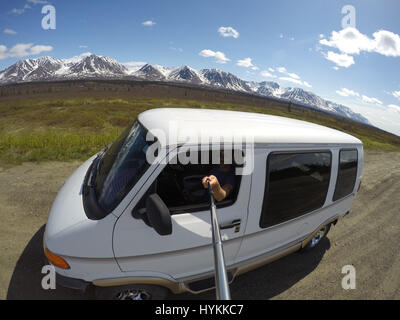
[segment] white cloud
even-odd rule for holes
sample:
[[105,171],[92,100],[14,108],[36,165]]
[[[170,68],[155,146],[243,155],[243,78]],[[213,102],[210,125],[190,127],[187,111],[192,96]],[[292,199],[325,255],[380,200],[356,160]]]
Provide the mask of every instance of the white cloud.
[[265,71],[261,71],[260,74],[261,76],[265,77],[276,78],[276,76],[272,74],[267,71],[263,70]]
[[7,47],[3,45],[0,45],[0,59],[4,59],[10,57],[20,58],[21,57],[40,54],[42,52],[50,51],[54,48],[52,46],[44,45],[34,45],[31,43],[27,44],[18,44],[7,50]]
[[181,48],[179,48],[171,46],[170,45],[169,49],[174,51],[183,52],[183,49]]
[[329,40],[325,39],[322,39],[318,42],[323,45],[336,48],[341,52],[347,54],[358,54],[363,51],[370,52],[375,52],[387,56],[393,56],[395,57],[400,56],[400,39],[399,35],[387,30],[380,30],[373,33],[373,38],[370,38],[360,32],[355,28],[350,27],[337,32],[333,30]]
[[345,88],[340,89],[342,90],[336,90],[336,93],[341,96],[346,97],[357,97],[358,99],[358,101],[362,101],[371,104],[375,104],[382,105],[383,103],[379,99],[375,98],[372,97],[372,98],[365,95],[359,94],[359,93],[352,90]]
[[221,36],[225,37],[229,37],[238,38],[240,33],[231,27],[220,27],[218,30]]
[[4,29],[3,32],[5,34],[13,35],[17,34],[17,32],[11,29]]
[[80,45],[79,48],[88,48],[88,46],[86,45]]
[[332,31],[330,39],[331,40],[323,39],[318,42],[323,45],[336,48],[343,53],[350,54],[358,54],[362,51],[367,50],[365,51],[370,51],[372,48],[372,44],[370,39],[366,36],[361,33],[355,28],[351,28],[349,27],[338,32]]
[[321,39],[324,38],[324,34],[319,34],[319,38]]
[[400,113],[400,106],[393,104],[389,104],[388,107],[392,110],[397,112]]
[[31,9],[31,6],[27,4],[25,4],[23,8],[20,9],[14,8],[11,10],[11,13],[19,15],[23,14],[27,9]]
[[354,111],[359,113],[366,117],[373,125],[378,127],[389,132],[391,132],[400,136],[400,125],[399,127],[400,119],[400,112],[395,112],[395,109],[389,107],[373,104],[364,103],[363,101],[358,101],[350,102],[350,101],[345,104],[349,107]]
[[309,83],[305,81],[301,81],[301,80],[290,77],[279,77],[280,80],[289,82],[294,83],[299,85],[304,86],[311,88],[312,87]]
[[392,92],[392,95],[397,98],[400,99],[400,90],[398,91],[396,91]]
[[286,36],[286,37],[281,33],[280,32],[279,37],[280,39],[284,39],[282,38],[288,39],[292,41],[296,40],[295,39],[294,37],[290,37]]
[[237,61],[237,65],[242,67],[251,68],[253,70],[258,70],[258,67],[254,66],[252,63],[252,59],[248,57],[249,58],[247,58],[240,60]]
[[345,88],[340,89],[342,90],[337,90],[336,93],[342,96],[346,97],[351,96],[355,96],[359,97],[359,93],[356,92],[352,90]]
[[389,31],[383,30],[379,30],[373,34],[375,42],[375,51],[383,55],[388,56],[393,56],[395,57],[400,56],[400,39],[399,35]]
[[214,52],[214,51],[207,49],[203,49],[199,54],[199,55],[207,58],[209,57],[213,57],[215,58],[217,63],[221,63],[223,64],[231,60],[227,58],[223,52],[218,51]]
[[340,68],[336,66],[332,67],[334,70],[339,70]]
[[300,80],[289,77],[279,77],[279,79],[284,81],[291,82],[296,84],[303,85],[303,82]]
[[276,71],[272,68],[269,68],[267,69],[271,72],[272,72]]
[[149,20],[142,22],[142,25],[145,26],[153,26],[157,23],[156,22]]
[[353,57],[347,54],[340,54],[330,51],[326,54],[324,53],[325,58],[335,63],[336,65],[347,68],[353,64],[355,63]]
[[84,53],[79,54],[81,55],[74,56],[70,58],[62,59],[67,63],[75,63],[93,54],[90,52],[86,52]]
[[53,47],[52,46],[44,45],[36,45],[32,47],[31,47],[28,53],[28,55],[36,55],[41,53],[42,52],[52,51]]
[[289,82],[293,83],[310,88],[312,87],[308,82],[304,81],[302,81],[300,76],[297,74],[288,72],[286,68],[284,67],[278,67],[274,69],[280,73],[287,75],[288,76],[280,77],[279,78],[280,80]]
[[0,60],[3,59],[7,58],[7,47],[3,45],[0,45]]
[[362,99],[364,102],[376,104],[381,104],[379,105],[383,104],[379,99],[375,98],[371,98],[367,96],[363,95],[362,94]]
[[293,73],[287,73],[290,77],[296,79],[300,79],[300,78],[297,74]]
[[35,4],[33,5],[40,4],[45,4],[49,2],[45,0],[26,0],[29,2]]

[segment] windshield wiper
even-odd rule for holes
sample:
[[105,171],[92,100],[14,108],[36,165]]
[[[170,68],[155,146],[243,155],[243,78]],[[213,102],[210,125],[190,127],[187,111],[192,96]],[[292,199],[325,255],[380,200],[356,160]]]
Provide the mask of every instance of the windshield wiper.
[[98,174],[100,170],[103,163],[104,155],[109,148],[112,143],[110,143],[110,144],[103,148],[103,149],[99,155],[99,159],[97,165],[96,175]]
[[94,181],[100,169],[102,163],[103,157],[105,153],[109,148],[110,144],[109,145],[105,147],[101,150],[93,161],[91,166],[90,169],[90,174],[87,180],[87,186],[90,187],[94,187],[95,185]]

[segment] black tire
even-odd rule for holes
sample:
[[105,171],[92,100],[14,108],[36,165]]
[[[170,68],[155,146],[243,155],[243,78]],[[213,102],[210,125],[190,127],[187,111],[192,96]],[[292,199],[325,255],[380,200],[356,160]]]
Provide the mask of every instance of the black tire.
[[322,239],[326,237],[330,229],[331,225],[330,223],[319,230],[317,234],[301,249],[302,252],[306,252],[311,250],[315,248],[319,244]]
[[108,287],[103,287],[95,286],[95,293],[97,300],[164,300],[168,296],[169,290],[164,287],[154,285],[140,284],[131,284],[133,285],[128,285]]

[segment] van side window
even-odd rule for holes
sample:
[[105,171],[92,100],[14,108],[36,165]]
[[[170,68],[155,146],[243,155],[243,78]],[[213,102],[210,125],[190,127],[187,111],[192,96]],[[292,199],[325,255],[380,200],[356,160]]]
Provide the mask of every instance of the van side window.
[[[215,172],[219,170],[219,164],[210,164],[212,157],[212,151],[205,151],[201,152],[196,152],[192,159],[197,158],[197,163],[190,163],[181,164],[178,157],[169,162],[159,175],[153,185],[153,189],[150,193],[156,192],[170,210],[171,214],[175,214],[200,211],[209,210],[209,195],[207,191],[203,186],[201,181],[203,177],[213,174],[217,176]],[[233,189],[226,199],[216,203],[217,207],[224,207],[232,205],[236,201],[241,181],[241,175],[235,175],[235,168],[238,166],[234,163],[230,165],[231,169],[225,173],[223,178],[231,184],[233,184]],[[144,207],[145,201],[150,192],[147,192],[138,204],[138,208]],[[209,154],[209,157],[205,164],[202,164],[202,152]],[[227,179],[226,177],[231,174]]]
[[327,151],[316,152],[272,152],[268,157],[267,161],[266,182],[262,210],[260,220],[260,227],[264,228],[278,224],[297,217],[322,207],[325,202],[329,186],[331,167],[331,153]]
[[357,173],[358,157],[358,153],[356,148],[351,150],[340,150],[339,160],[339,164],[337,180],[335,190],[333,197],[333,201],[340,199],[350,194],[353,190],[355,185]]

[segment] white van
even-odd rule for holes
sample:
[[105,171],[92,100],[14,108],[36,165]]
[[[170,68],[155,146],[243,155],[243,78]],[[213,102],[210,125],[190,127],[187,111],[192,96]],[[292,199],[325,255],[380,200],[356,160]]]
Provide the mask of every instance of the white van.
[[[252,171],[237,174],[245,165],[233,160],[232,165],[235,170],[233,189],[228,197],[217,203],[217,213],[220,227],[229,282],[239,275],[292,252],[314,247],[338,219],[348,213],[361,183],[363,156],[363,146],[360,140],[343,132],[307,122],[282,117],[242,112],[192,109],[163,109],[146,110],[116,141],[81,165],[64,184],[58,194],[51,209],[44,236],[44,248],[47,259],[56,269],[58,285],[83,290],[89,285],[94,285],[100,299],[161,299],[168,293],[199,293],[214,287],[214,267],[209,202],[201,185],[201,178],[212,172],[214,164],[181,161],[180,154],[188,155],[188,144],[191,149],[191,160],[213,154],[221,147],[220,143],[188,143],[186,132],[208,134],[211,142],[216,131],[251,138],[253,144],[250,152],[238,143],[224,149],[250,157]],[[150,164],[146,157],[155,140],[158,144],[155,161]],[[163,212],[149,214],[155,194]],[[149,131],[153,141],[145,139]],[[175,130],[174,139],[167,133]]]

